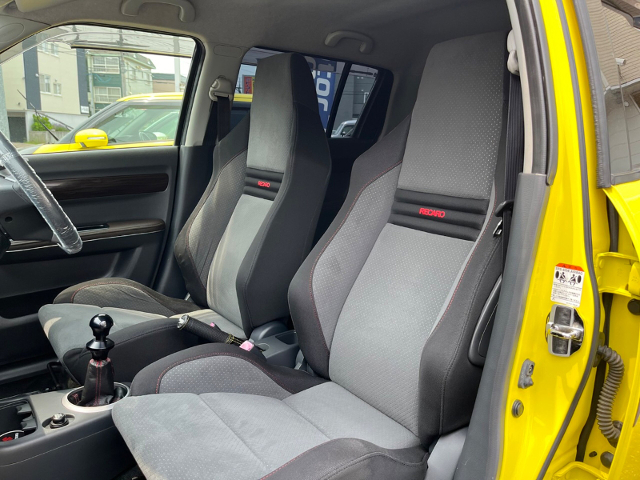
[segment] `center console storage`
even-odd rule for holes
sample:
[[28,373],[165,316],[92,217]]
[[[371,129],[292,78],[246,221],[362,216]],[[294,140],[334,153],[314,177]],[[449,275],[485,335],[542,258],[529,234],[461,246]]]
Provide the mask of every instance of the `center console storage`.
[[0,406],[0,444],[15,440],[30,434],[36,430],[37,426],[31,407],[28,401],[24,400],[16,400]]
[[[44,393],[0,401],[0,425],[3,435],[0,445],[0,479],[38,480],[59,479],[83,479],[110,480],[126,468],[134,464],[133,458],[113,423],[110,410],[114,405],[104,405],[96,407],[80,407],[69,402],[68,398],[75,390],[67,390]],[[16,435],[5,431],[6,427],[26,433]]]
[[269,363],[293,368],[295,365],[296,359],[299,349],[297,335],[294,330],[289,330],[277,334],[259,339],[254,341],[257,347],[261,349],[263,354]]

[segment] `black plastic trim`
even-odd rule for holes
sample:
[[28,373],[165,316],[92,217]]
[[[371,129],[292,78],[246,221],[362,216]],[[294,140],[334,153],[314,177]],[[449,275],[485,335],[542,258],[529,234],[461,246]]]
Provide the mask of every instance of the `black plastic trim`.
[[485,349],[490,339],[499,299],[502,281],[502,276],[500,276],[487,299],[478,319],[470,345],[468,355],[469,361],[473,364],[480,367],[484,366],[487,351]]
[[332,132],[335,124],[335,120],[346,82],[352,66],[352,62],[345,62],[343,68],[340,79],[333,97],[338,99],[338,101],[332,103],[332,107],[327,124],[325,133],[328,138],[331,138]]

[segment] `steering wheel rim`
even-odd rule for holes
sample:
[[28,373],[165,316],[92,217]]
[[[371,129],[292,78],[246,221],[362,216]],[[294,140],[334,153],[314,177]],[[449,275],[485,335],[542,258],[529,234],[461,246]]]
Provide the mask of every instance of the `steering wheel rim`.
[[36,208],[53,233],[59,246],[68,254],[78,253],[82,247],[82,241],[76,228],[53,195],[34,170],[8,139],[0,131],[0,167],[4,166],[13,176],[22,190]]

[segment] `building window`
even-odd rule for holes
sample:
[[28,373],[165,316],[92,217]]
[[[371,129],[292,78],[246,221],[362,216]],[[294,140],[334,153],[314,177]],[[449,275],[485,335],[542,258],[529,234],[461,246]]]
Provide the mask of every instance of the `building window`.
[[116,101],[122,97],[121,91],[121,87],[95,87],[94,92],[94,103],[111,103]]
[[53,94],[58,96],[62,95],[62,87],[61,83],[55,82],[53,84]]
[[39,74],[40,91],[43,93],[48,93],[48,94],[52,93],[51,84],[51,79],[50,75],[43,74]]
[[37,46],[38,51],[52,55],[57,56],[59,55],[58,45],[55,43],[48,42],[44,42]]
[[97,73],[120,74],[120,69],[119,58],[114,57],[92,56],[92,62],[93,72]]

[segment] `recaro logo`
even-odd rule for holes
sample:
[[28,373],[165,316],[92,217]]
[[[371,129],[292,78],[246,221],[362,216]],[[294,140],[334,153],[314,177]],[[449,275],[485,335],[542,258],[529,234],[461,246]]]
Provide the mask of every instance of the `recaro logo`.
[[269,188],[271,186],[270,183],[271,182],[259,181],[258,182],[258,186],[260,187]]
[[427,208],[421,208],[420,207],[419,212],[420,215],[437,217],[438,218],[444,218],[446,214],[445,211],[439,210],[435,210]]

